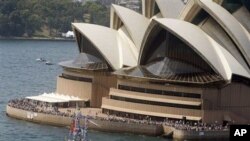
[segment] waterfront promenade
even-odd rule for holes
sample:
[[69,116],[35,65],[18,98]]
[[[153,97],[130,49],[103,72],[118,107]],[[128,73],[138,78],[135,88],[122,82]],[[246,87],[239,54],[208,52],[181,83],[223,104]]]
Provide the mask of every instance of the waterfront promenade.
[[[200,139],[207,138],[205,139],[216,138],[227,138],[229,134],[228,126],[224,126],[217,124],[208,124],[193,122],[188,122],[167,119],[164,121],[152,121],[150,118],[141,120],[136,119],[132,119],[124,117],[119,117],[115,115],[111,115],[103,114],[99,108],[80,108],[81,113],[89,117],[91,121],[89,124],[89,128],[95,130],[111,132],[130,133],[150,135],[155,136],[164,135],[178,139]],[[34,104],[34,102],[26,99],[14,99],[16,100],[11,100],[6,108],[7,115],[14,118],[20,119],[43,124],[47,124],[57,126],[62,126],[66,127],[70,125],[72,119],[75,115],[76,111],[76,108],[64,108],[52,107],[44,103]]]

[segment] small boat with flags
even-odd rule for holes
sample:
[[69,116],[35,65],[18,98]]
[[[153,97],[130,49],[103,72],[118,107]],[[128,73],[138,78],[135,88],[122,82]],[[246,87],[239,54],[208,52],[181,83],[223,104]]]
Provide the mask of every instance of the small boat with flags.
[[90,122],[95,125],[98,126],[97,124],[92,121],[91,120],[89,116],[82,115],[80,111],[78,111],[75,115],[75,117],[73,118],[71,123],[68,137],[66,141],[90,141],[89,137],[88,136],[88,123]]

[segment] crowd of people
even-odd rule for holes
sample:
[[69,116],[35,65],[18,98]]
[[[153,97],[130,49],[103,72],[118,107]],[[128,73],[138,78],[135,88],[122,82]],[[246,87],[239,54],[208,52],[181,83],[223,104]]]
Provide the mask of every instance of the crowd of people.
[[15,108],[24,110],[33,112],[49,114],[63,116],[69,117],[70,116],[74,116],[72,115],[67,112],[63,112],[59,111],[57,106],[52,106],[52,105],[45,102],[39,102],[23,98],[20,99],[15,99],[11,100],[8,102],[8,106],[13,107]]
[[107,121],[118,122],[126,123],[131,124],[129,123],[134,124],[140,124],[155,125],[162,125],[163,122],[153,121],[146,119],[141,120],[137,119],[128,118],[124,117],[120,117],[113,115],[108,115],[105,117],[101,117],[97,116],[96,119],[105,120]]
[[225,131],[229,130],[229,126],[228,125],[222,126],[222,124],[219,124],[215,122],[214,124],[209,124],[198,122],[192,122],[181,120],[177,121],[179,120],[166,120],[163,124],[167,126],[174,127],[176,129],[180,130],[197,131],[221,131],[225,130]]
[[137,119],[133,119],[124,117],[119,117],[112,115],[110,115],[104,118],[96,117],[102,120],[105,120],[119,122],[128,123],[139,124],[156,125],[163,125],[175,128],[176,129],[180,130],[197,131],[218,131],[229,130],[229,126],[228,125],[224,126],[222,126],[222,124],[215,123],[213,124],[209,124],[198,122],[193,122],[182,120],[171,120],[167,119],[163,121],[153,121],[149,118],[146,118],[142,120]]
[[[107,114],[106,116],[100,116],[97,112],[96,115],[89,118],[92,118],[102,120],[116,122],[120,122],[124,123],[133,124],[162,125],[163,125],[175,128],[175,129],[193,131],[217,131],[228,130],[228,125],[224,126],[220,124],[215,123],[213,124],[209,124],[198,122],[192,122],[184,120],[174,120],[166,119],[163,121],[157,121],[153,120],[148,116],[147,116],[143,119],[134,119],[127,117],[123,117],[115,115],[111,115]],[[14,99],[9,101],[8,106],[16,108],[33,112],[49,114],[62,116],[69,117],[74,117],[75,114],[71,112],[65,111],[67,112],[63,112],[59,111],[58,107],[44,102],[39,102],[23,98],[21,99]]]

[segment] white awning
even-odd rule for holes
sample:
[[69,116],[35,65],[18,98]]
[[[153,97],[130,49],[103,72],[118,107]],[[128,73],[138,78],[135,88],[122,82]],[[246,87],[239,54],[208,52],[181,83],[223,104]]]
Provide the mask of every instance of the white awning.
[[70,102],[85,101],[90,101],[87,99],[81,99],[78,97],[71,96],[58,94],[56,93],[46,93],[36,96],[29,96],[25,98],[27,99],[39,101],[51,103],[59,103]]

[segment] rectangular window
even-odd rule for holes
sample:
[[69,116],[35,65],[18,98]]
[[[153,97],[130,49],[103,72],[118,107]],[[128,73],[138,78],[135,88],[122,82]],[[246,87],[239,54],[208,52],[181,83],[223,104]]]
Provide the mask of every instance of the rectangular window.
[[90,78],[79,77],[67,75],[65,74],[61,74],[63,75],[59,77],[61,77],[67,79],[79,81],[88,82],[92,83],[92,79]]
[[128,86],[122,85],[118,85],[118,89],[125,90],[126,90],[130,91],[130,87]]
[[143,88],[135,87],[131,87],[131,91],[140,92],[144,93],[145,91],[145,89]]
[[160,95],[173,96],[181,97],[196,98],[200,99],[201,97],[201,95],[200,94],[190,93],[177,92],[173,91],[165,91],[153,89],[146,89],[138,87],[134,87],[122,85],[118,85],[118,89],[130,91],[145,93],[152,94]]
[[162,94],[162,91],[160,90],[150,89],[146,89],[146,93],[157,94]]
[[135,99],[129,98],[125,98],[117,96],[111,96],[111,99],[122,101],[136,103],[151,105],[163,106],[170,107],[180,108],[191,109],[201,109],[201,106],[188,105],[178,104],[168,103],[158,102],[145,100]]

